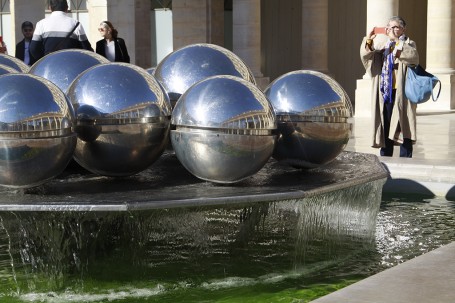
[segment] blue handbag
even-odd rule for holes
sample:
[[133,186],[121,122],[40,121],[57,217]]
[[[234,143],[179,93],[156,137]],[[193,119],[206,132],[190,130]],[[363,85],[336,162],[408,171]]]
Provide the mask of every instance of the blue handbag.
[[[408,99],[412,102],[418,104],[428,101],[431,97],[434,102],[438,99],[441,89],[441,83],[439,79],[435,76],[425,71],[424,68],[419,65],[415,66],[408,66],[407,71],[407,75],[405,85],[405,94]],[[433,92],[434,88],[439,82],[439,89],[436,98]]]

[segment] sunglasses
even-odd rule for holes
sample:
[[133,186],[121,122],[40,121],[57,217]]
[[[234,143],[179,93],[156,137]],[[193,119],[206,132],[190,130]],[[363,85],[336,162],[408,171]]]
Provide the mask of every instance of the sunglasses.
[[104,28],[98,28],[98,31],[103,32],[107,30]]

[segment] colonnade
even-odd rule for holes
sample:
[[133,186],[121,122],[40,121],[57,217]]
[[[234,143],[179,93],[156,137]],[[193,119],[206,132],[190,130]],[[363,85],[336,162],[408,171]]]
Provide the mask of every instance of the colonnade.
[[[422,62],[428,71],[438,76],[442,83],[442,90],[438,102],[419,105],[418,110],[444,110],[455,109],[455,87],[454,83],[455,67],[455,41],[453,37],[455,30],[454,14],[455,0],[421,0],[416,2],[408,0],[366,0],[366,15],[365,33],[370,30],[373,26],[386,23],[389,17],[405,12],[417,2],[420,8],[426,3],[426,20],[411,19],[410,26],[415,33],[425,33],[426,41],[420,41],[418,47]],[[150,0],[123,1],[119,0],[87,0],[88,13],[86,31],[92,45],[100,38],[96,28],[101,20],[113,20],[126,40],[132,62],[145,68],[150,67],[151,41]],[[175,49],[191,43],[211,43],[223,46],[225,39],[225,0],[172,0],[173,26],[173,45]],[[300,41],[296,41],[296,48],[302,50],[294,69],[311,69],[330,74],[329,61],[344,60],[344,58],[332,58],[340,55],[329,51],[329,36],[334,34],[330,30],[329,12],[334,4],[327,0],[295,0],[286,3],[295,5],[301,15]],[[264,32],[264,22],[274,22],[274,20],[261,20],[261,0],[232,0],[232,50],[250,67],[260,87],[266,86],[270,80],[264,69],[264,52],[268,51],[262,44],[261,38],[271,34]],[[44,17],[43,5],[42,1],[10,0],[12,20],[16,29],[20,29],[21,23],[25,20],[30,20],[35,23]],[[355,106],[356,116],[371,116],[371,76],[366,73],[359,80],[357,75],[347,75],[350,84],[356,82],[355,95]],[[14,30],[15,44],[23,38],[20,30]],[[351,53],[351,62],[361,62],[358,53]],[[358,18],[359,12],[352,11],[344,18]],[[350,33],[346,28],[345,33]]]

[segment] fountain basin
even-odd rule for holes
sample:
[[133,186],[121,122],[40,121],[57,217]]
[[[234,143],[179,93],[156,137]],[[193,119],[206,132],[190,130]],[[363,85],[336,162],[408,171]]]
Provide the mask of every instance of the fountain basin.
[[14,190],[6,188],[0,188],[0,211],[131,211],[161,208],[237,204],[256,202],[267,202],[306,198],[379,180],[385,181],[389,174],[375,155],[349,152],[342,152],[332,163],[310,170],[301,170],[283,165],[271,158],[258,173],[234,185],[220,185],[198,179],[189,173],[180,163],[173,152],[166,151],[151,167],[135,175],[123,178],[116,178],[96,175],[79,168],[69,169],[53,180],[34,188]]

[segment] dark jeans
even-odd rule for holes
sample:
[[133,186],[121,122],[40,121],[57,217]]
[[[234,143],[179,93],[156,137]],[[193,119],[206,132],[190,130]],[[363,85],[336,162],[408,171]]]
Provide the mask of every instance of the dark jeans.
[[[390,103],[384,103],[383,114],[384,125],[385,147],[380,148],[380,155],[383,156],[389,156],[389,157],[393,156],[394,141],[388,138],[390,127],[390,123],[394,102]],[[400,147],[400,157],[405,157],[412,158],[413,147],[412,140],[404,137],[404,140]],[[395,98],[395,94],[393,94],[393,101]]]

